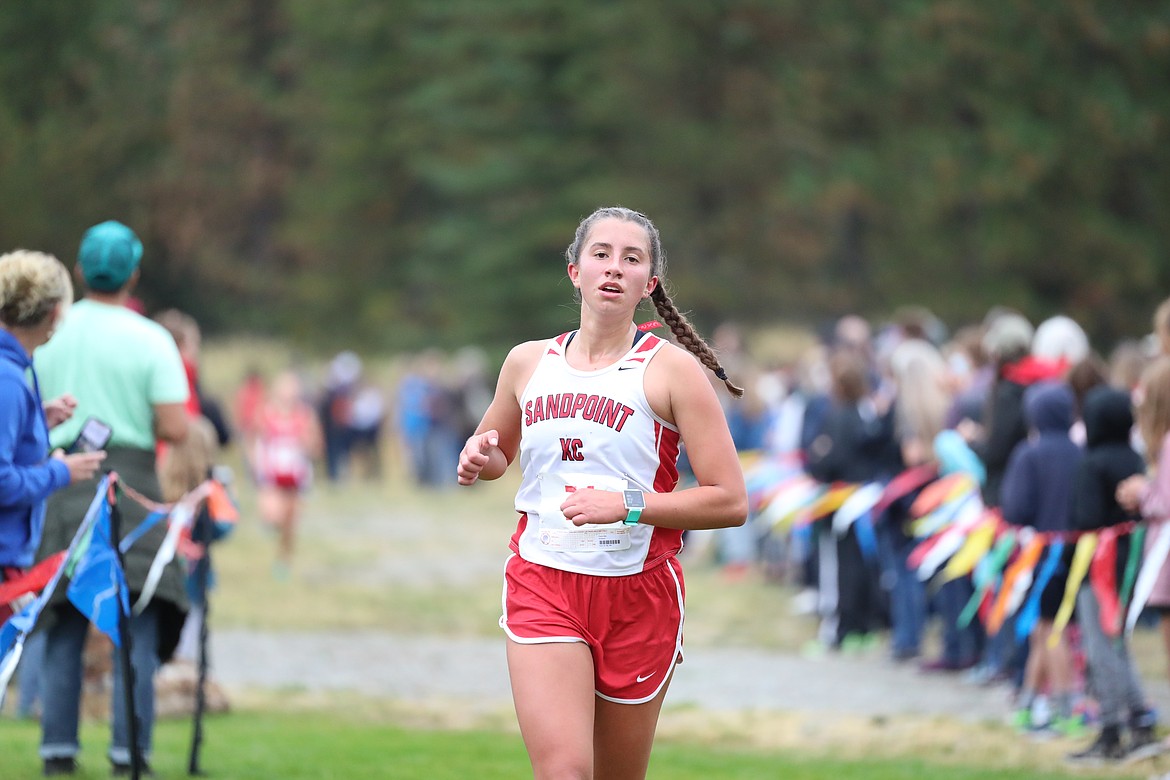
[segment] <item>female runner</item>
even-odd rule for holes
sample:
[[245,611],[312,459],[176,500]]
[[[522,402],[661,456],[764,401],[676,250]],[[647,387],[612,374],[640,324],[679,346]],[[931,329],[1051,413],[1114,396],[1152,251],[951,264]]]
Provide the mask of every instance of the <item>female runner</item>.
[[[460,454],[457,479],[463,486],[500,477],[519,454],[522,480],[514,503],[520,518],[506,566],[501,626],[508,636],[507,659],[518,720],[536,778],[645,778],[662,700],[682,652],[684,584],[678,558],[684,530],[737,526],[745,522],[748,504],[742,471],[716,392],[702,369],[710,369],[737,398],[743,391],[731,383],[713,352],[674,306],[663,287],[664,259],[658,231],[646,216],[624,208],[601,208],[582,221],[567,252],[568,275],[580,301],[580,328],[551,339],[526,342],[513,348],[502,366],[494,400]],[[638,328],[633,317],[639,304],[649,297],[683,349]],[[677,456],[683,445],[697,484],[677,492]]]

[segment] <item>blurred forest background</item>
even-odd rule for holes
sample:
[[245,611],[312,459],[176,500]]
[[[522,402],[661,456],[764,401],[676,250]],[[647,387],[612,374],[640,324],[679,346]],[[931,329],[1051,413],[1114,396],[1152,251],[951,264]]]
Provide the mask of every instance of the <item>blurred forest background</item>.
[[636,4],[587,0],[392,0],[124,0],[41,0],[5,3],[0,23],[0,245],[50,250],[72,265],[81,232],[95,222],[114,217],[137,229],[147,247],[140,293],[150,309],[177,305],[193,314],[209,334],[277,333],[309,348],[357,347],[383,351],[478,343],[495,352],[521,339],[548,335],[576,320],[562,254],[579,219],[598,205],[621,204],[647,212],[661,227],[677,300],[705,331],[728,317],[750,327],[779,322],[815,325],[852,310],[875,318],[906,304],[924,305],[951,325],[979,320],[993,304],[1015,306],[1034,319],[1068,313],[1098,341],[1144,334],[1155,305],[1170,292],[1170,8],[1167,2],[960,0],[642,0]]

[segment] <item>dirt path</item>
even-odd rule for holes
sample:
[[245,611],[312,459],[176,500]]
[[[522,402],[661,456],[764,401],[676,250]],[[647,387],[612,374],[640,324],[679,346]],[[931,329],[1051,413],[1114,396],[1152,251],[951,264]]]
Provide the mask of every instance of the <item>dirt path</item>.
[[[212,635],[217,677],[230,688],[254,688],[317,691],[349,691],[410,701],[460,699],[478,707],[511,705],[503,639],[419,637],[373,632],[321,633],[265,633],[225,629]],[[967,722],[1002,722],[1009,709],[1006,688],[980,687],[965,681],[961,675],[923,674],[912,664],[895,665],[876,654],[868,657],[825,656],[813,658],[748,649],[686,648],[686,659],[675,675],[668,698],[668,706],[727,711],[811,712],[880,718],[910,715],[951,718]],[[1148,690],[1162,713],[1170,713],[1170,687],[1152,682]]]
[[[757,650],[688,646],[685,661],[676,671],[659,726],[659,735],[690,743],[718,745],[742,744],[784,750],[813,751],[853,760],[888,755],[932,756],[935,761],[1064,772],[1064,756],[1087,741],[1039,740],[1017,734],[1003,724],[1010,710],[1007,688],[975,686],[958,675],[923,674],[913,665],[896,665],[877,653],[867,657],[824,656],[813,658]],[[399,635],[372,631],[324,633],[233,630],[213,633],[215,675],[235,702],[257,697],[269,704],[274,693],[289,707],[339,693],[378,702],[398,720],[427,727],[515,728],[502,638],[455,638]],[[1137,765],[1109,771],[1110,778],[1147,778],[1170,770],[1170,756],[1164,755]],[[1170,714],[1170,686],[1155,681],[1146,688],[1160,712]]]

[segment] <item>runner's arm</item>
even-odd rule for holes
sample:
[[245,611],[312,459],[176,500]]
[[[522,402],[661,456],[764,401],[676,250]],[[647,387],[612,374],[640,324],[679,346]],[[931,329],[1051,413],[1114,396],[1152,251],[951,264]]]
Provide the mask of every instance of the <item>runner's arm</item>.
[[646,507],[641,516],[641,522],[676,529],[708,529],[743,525],[747,517],[748,501],[742,468],[719,400],[703,366],[689,353],[670,344],[658,354],[648,367],[647,381],[648,389],[652,381],[665,383],[669,396],[669,417],[679,430],[697,485],[670,493],[646,493]]
[[458,470],[459,484],[470,485],[479,479],[494,480],[503,475],[518,452],[521,428],[521,411],[518,399],[534,370],[544,342],[527,342],[513,348],[505,360],[500,372],[494,396],[473,436],[469,438],[460,455]]

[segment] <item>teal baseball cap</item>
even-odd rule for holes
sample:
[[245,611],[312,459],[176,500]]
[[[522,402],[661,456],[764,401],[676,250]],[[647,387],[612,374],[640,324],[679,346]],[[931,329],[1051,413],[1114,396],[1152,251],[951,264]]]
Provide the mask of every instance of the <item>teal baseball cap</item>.
[[142,243],[130,228],[120,222],[109,220],[96,225],[87,230],[81,241],[78,258],[86,284],[90,289],[100,292],[116,292],[125,286],[139,265],[143,251]]

